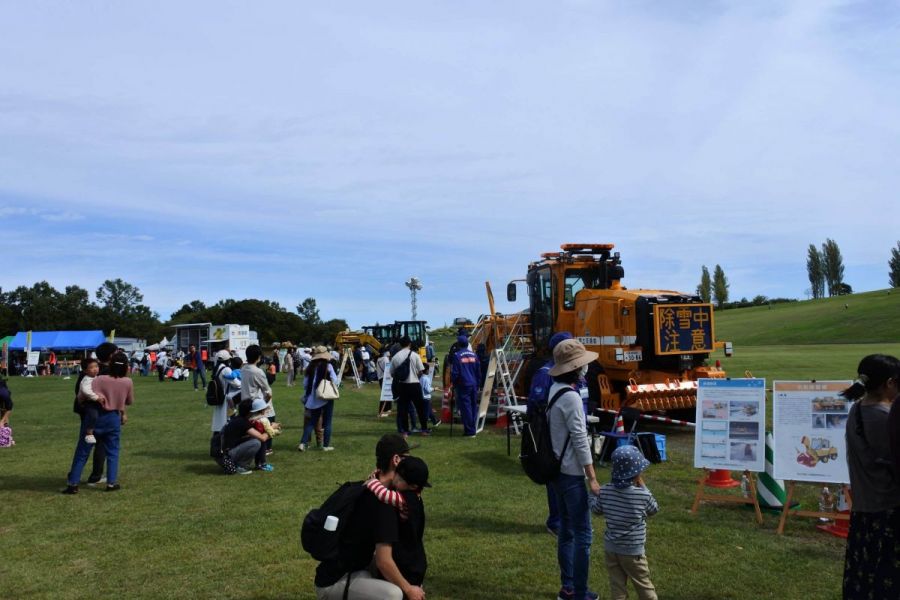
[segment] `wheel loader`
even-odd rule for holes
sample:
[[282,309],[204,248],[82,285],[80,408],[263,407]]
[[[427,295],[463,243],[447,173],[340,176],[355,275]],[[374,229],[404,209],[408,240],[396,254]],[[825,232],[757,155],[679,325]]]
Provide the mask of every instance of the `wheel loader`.
[[511,281],[507,287],[507,300],[516,301],[517,283],[524,283],[529,297],[529,309],[513,315],[495,313],[492,294],[488,283],[489,315],[481,319],[470,340],[473,349],[482,344],[488,353],[499,348],[515,363],[508,368],[515,382],[516,396],[526,396],[531,373],[550,358],[549,341],[554,332],[567,331],[600,357],[588,371],[588,385],[592,405],[611,410],[632,406],[641,411],[681,411],[681,416],[694,415],[698,378],[726,378],[725,370],[709,363],[710,352],[722,348],[727,356],[731,356],[731,342],[716,341],[713,307],[692,293],[651,289],[629,289],[623,286],[624,270],[613,244],[573,244],[562,244],[560,252],[547,253],[528,265],[526,279]]

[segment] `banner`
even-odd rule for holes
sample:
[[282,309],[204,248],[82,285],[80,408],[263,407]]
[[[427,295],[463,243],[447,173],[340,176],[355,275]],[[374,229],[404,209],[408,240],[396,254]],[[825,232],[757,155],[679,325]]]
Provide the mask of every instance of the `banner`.
[[699,379],[696,409],[696,422],[694,466],[698,468],[734,470],[765,471],[765,379]]
[[776,479],[842,484],[849,482],[846,458],[845,426],[852,403],[838,394],[851,385],[852,381],[774,381],[773,388],[774,473]]

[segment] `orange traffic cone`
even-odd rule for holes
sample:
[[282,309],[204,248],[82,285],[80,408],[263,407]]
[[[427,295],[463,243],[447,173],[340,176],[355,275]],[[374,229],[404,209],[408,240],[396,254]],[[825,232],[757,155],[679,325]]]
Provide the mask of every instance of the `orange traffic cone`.
[[495,423],[495,427],[505,429],[507,426],[508,419],[509,419],[507,411],[501,409],[504,406],[506,406],[506,399],[505,395],[500,391],[497,392],[498,402],[498,411],[497,418]]
[[615,421],[614,432],[618,434],[624,434],[625,432],[624,422],[623,418],[621,414],[617,414],[616,420]]
[[730,488],[739,486],[740,482],[732,478],[730,470],[720,469],[710,471],[704,483],[707,486],[717,488]]

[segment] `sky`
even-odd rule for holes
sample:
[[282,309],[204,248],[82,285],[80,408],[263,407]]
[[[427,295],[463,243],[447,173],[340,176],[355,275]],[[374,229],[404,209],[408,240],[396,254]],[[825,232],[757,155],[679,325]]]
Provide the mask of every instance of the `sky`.
[[345,318],[352,327],[410,318],[409,277],[419,277],[418,316],[434,327],[487,312],[484,282],[491,281],[502,313],[523,307],[505,302],[505,283],[524,276],[529,262],[564,243],[611,242],[622,255],[626,287],[694,291],[703,266],[724,268],[732,297],[807,297],[806,248],[832,237],[843,252],[846,280],[856,292],[887,288],[890,252],[900,239],[896,199],[900,177],[900,7],[888,2],[528,1],[389,2],[57,2],[0,0],[0,235],[3,245],[2,290],[46,280],[58,289],[75,284],[94,292],[104,280],[119,277],[136,286],[163,320],[191,300],[270,299],[290,309],[313,296],[324,319]]

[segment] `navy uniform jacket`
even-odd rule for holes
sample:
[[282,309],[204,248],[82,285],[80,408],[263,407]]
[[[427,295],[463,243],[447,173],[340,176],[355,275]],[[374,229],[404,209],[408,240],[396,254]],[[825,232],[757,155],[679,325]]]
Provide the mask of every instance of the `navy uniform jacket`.
[[452,381],[454,385],[462,387],[469,387],[478,388],[481,381],[481,369],[480,362],[477,355],[467,348],[463,348],[452,355]]

